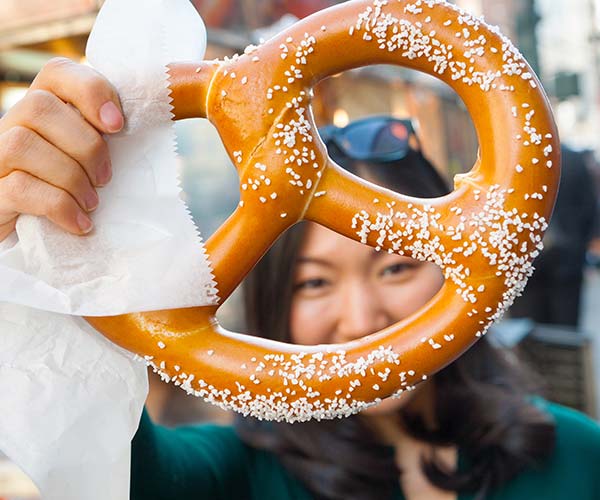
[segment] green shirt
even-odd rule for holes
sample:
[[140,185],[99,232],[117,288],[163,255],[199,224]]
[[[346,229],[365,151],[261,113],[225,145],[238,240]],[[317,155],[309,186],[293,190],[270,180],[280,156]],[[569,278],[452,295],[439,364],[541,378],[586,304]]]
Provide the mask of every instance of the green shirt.
[[[238,437],[233,427],[203,424],[170,429],[153,424],[145,411],[132,445],[132,500],[202,500],[249,499],[307,500],[313,498],[303,485],[286,471],[273,454],[247,446]],[[552,456],[539,468],[524,471],[488,498],[492,500],[572,500],[600,500],[600,426],[582,414],[558,405],[541,401],[540,406],[555,420],[557,433],[556,447]],[[404,499],[399,485],[398,489],[391,500]],[[474,496],[462,494],[458,500],[469,500]]]

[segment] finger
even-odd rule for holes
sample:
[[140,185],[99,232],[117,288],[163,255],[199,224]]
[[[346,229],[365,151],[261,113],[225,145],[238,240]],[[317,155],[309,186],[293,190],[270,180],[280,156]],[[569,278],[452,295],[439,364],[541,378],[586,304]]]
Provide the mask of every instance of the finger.
[[16,223],[16,218],[12,218],[6,223],[1,223],[0,221],[0,242],[4,241],[15,229]]
[[2,126],[4,130],[17,126],[23,126],[34,131],[58,149],[63,151],[74,160],[82,166],[91,182],[98,187],[109,183],[111,175],[111,168],[108,148],[106,143],[98,131],[87,122],[73,107],[66,104],[55,95],[45,90],[37,89],[28,93],[26,97],[16,104],[6,116]]
[[59,150],[35,132],[25,127],[14,127],[0,135],[0,178],[7,176],[16,170],[22,170],[70,194],[84,210],[90,211],[96,208],[98,204],[98,196],[85,172],[78,163],[63,152]]
[[83,211],[73,197],[65,191],[49,184],[23,171],[16,171],[0,180],[0,220],[8,220],[4,225],[10,225],[13,218],[20,214],[28,214],[46,217],[50,220],[70,233],[81,235],[89,233],[93,227],[91,219]]
[[51,92],[65,102],[70,103],[82,113],[83,117],[97,129],[105,133],[115,133],[122,129],[124,123],[121,105],[116,90],[102,75],[92,68],[79,64],[65,58],[54,58],[48,62],[36,77],[31,85],[30,90],[42,89]]

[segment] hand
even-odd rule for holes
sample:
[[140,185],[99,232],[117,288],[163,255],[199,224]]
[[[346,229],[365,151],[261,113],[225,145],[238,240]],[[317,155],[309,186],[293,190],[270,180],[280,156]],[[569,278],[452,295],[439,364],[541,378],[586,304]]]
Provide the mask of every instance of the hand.
[[98,200],[96,188],[107,184],[111,180],[112,170],[107,146],[102,134],[118,133],[124,123],[118,95],[112,86],[95,70],[63,58],[56,58],[48,62],[36,77],[25,97],[0,120],[0,242],[14,230],[18,215],[22,213],[44,216],[69,232],[81,235],[89,233],[94,228],[88,213],[97,208]]

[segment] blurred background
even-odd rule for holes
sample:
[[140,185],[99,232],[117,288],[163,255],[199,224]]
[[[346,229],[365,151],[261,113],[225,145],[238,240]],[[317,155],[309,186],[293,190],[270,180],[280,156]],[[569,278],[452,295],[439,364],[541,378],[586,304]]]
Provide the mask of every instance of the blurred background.
[[[536,264],[538,271],[508,317],[492,333],[498,344],[523,356],[544,379],[547,397],[597,418],[600,414],[600,227],[599,217],[600,167],[596,159],[600,149],[600,0],[458,0],[454,3],[498,26],[515,43],[538,74],[552,102],[564,146],[564,172],[556,215],[546,238],[546,250]],[[475,160],[478,144],[470,117],[458,96],[446,85],[426,75],[396,67],[373,66],[334,76],[315,88],[314,113],[319,125],[333,123],[341,127],[351,120],[372,114],[388,114],[413,121],[425,155],[447,176],[470,170]],[[0,115],[23,96],[34,76],[50,58],[61,55],[83,63],[87,37],[103,0],[0,0]],[[214,129],[207,121],[193,120],[177,123],[184,196],[204,237],[208,237],[231,213],[238,201],[237,177]],[[340,1],[331,0],[190,0],[208,25],[208,60],[241,53],[246,46],[267,38],[294,22]],[[229,415],[202,402],[169,385],[163,384],[151,373],[151,391],[146,405],[154,419],[167,425],[204,420],[228,421]],[[0,454],[0,500],[38,499],[36,489],[20,471]],[[229,329],[242,329],[239,300],[235,296],[221,311],[221,320]]]

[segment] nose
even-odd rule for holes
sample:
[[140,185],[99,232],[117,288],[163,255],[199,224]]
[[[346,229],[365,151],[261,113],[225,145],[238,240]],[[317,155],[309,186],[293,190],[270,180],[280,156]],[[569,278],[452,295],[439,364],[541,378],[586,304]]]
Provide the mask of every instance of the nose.
[[393,320],[387,311],[376,288],[361,280],[357,280],[343,287],[338,306],[337,342],[346,342],[360,338],[382,329],[392,324]]

